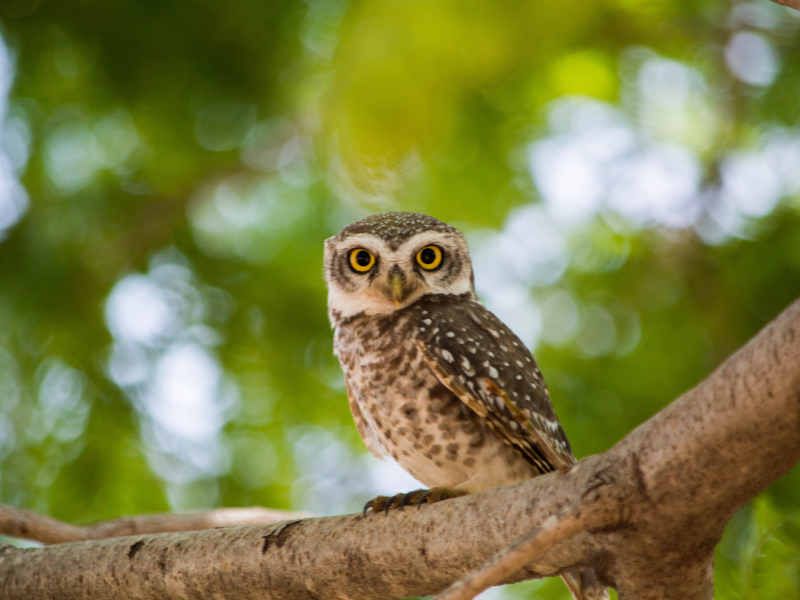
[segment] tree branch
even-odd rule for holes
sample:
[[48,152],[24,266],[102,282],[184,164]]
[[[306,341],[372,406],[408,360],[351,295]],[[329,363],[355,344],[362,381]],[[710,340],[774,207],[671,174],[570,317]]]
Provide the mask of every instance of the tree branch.
[[[511,486],[415,509],[368,516],[355,515],[288,521],[269,526],[239,526],[192,532],[137,536],[29,549],[6,548],[0,551],[0,576],[3,600],[46,598],[52,589],[57,589],[61,598],[89,599],[162,598],[263,598],[274,599],[347,598],[370,600],[424,595],[441,590],[500,550],[568,503],[571,486],[579,485],[591,475],[589,470],[572,475],[553,474]],[[578,534],[513,576],[510,582],[555,574],[575,561],[590,561],[592,545],[588,535]],[[549,490],[555,481],[565,479],[562,490]],[[539,498],[538,506],[531,506],[531,498]]]
[[46,544],[56,544],[94,540],[143,534],[176,532],[202,530],[231,525],[265,525],[288,519],[307,517],[304,513],[265,509],[260,507],[242,508],[227,508],[210,511],[181,514],[165,514],[143,515],[101,522],[83,527],[76,526],[27,510],[0,504],[0,535],[36,541]]
[[[571,569],[593,567],[601,583],[617,588],[620,600],[711,600],[713,593],[713,551],[727,521],[740,507],[800,462],[800,302],[796,302],[703,382],[639,427],[608,452],[582,460],[564,473],[551,473],[519,484],[387,515],[358,515],[284,522],[269,526],[234,526],[198,532],[145,535],[30,549],[0,548],[0,577],[3,600],[50,598],[79,599],[267,598],[277,600],[375,600],[427,595],[439,592],[555,515],[561,514],[520,546],[536,547],[534,559],[518,570],[519,547],[505,554],[516,556],[496,571],[508,582],[560,574]],[[611,511],[596,522],[589,515],[599,508]],[[478,588],[493,581],[484,575]]]
[[800,10],[800,0],[772,0],[779,4],[792,8],[796,10]]
[[617,511],[604,504],[599,511],[597,506],[588,505],[583,502],[576,502],[551,517],[510,546],[497,554],[474,571],[456,582],[439,595],[433,600],[470,600],[483,591],[511,577],[514,573],[558,543],[580,531],[587,531],[614,524],[617,520],[614,516]]

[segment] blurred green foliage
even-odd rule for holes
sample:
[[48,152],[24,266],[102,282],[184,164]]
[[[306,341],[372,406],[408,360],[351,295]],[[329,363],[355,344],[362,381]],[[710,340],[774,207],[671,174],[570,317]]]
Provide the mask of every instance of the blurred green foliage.
[[[0,436],[0,500],[78,523],[135,513],[255,504],[328,513],[355,510],[376,491],[400,491],[409,484],[393,468],[366,457],[350,417],[327,322],[321,270],[322,240],[363,215],[386,210],[422,211],[463,228],[472,243],[480,295],[533,347],[577,456],[602,452],[705,376],[800,294],[800,13],[765,1],[625,0],[574,2],[416,0],[192,1],[4,0],[0,5],[3,48],[0,59]],[[717,551],[718,598],[800,598],[800,473],[797,469],[737,514]],[[493,593],[509,598],[566,598],[561,582],[522,583]]]

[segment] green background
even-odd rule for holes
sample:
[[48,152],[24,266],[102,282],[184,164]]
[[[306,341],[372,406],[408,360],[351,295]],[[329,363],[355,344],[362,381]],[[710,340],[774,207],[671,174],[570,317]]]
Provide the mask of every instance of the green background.
[[[533,348],[577,457],[602,452],[708,374],[800,294],[800,13],[763,0],[736,2],[681,0],[492,0],[280,0],[2,0],[0,13],[0,501],[77,523],[147,512],[255,505],[333,514],[356,511],[374,493],[404,491],[416,485],[399,468],[368,457],[349,416],[341,373],[332,352],[321,271],[323,240],[354,220],[381,210],[426,212],[465,230],[472,248],[479,294]],[[800,598],[800,473],[797,469],[737,514],[716,553],[717,598]],[[558,579],[487,591],[487,597],[567,598]]]

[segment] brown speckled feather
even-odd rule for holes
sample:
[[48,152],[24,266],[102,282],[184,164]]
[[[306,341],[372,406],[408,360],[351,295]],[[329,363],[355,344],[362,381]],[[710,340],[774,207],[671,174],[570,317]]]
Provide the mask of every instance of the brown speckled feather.
[[433,370],[445,385],[487,422],[495,433],[519,452],[541,473],[562,469],[575,463],[575,459],[565,434],[553,410],[545,383],[533,358],[521,340],[479,302],[443,297],[421,300],[414,308],[418,315],[417,344]]
[[[389,213],[370,216],[348,226],[325,242],[325,266],[329,314],[335,330],[334,347],[345,375],[350,406],[358,431],[372,454],[391,457],[405,470],[429,488],[447,488],[448,493],[475,493],[569,467],[576,462],[566,436],[553,410],[546,385],[531,354],[518,337],[478,301],[466,237],[456,229],[429,216],[413,213]],[[590,567],[562,575],[575,600],[607,600],[608,595]]]
[[368,450],[377,458],[381,460],[385,460],[384,449],[376,444],[377,437],[371,429],[369,422],[364,417],[361,411],[358,400],[351,390],[349,380],[345,379],[346,390],[351,411],[357,429]]

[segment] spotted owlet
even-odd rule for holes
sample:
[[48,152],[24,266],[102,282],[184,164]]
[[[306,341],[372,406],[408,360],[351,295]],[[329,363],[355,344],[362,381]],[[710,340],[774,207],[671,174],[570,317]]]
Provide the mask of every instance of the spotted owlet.
[[[325,262],[329,315],[335,331],[334,348],[344,372],[349,402],[356,426],[368,449],[377,457],[391,456],[411,475],[431,488],[389,498],[379,497],[367,504],[372,511],[428,502],[514,483],[575,464],[575,459],[566,436],[554,412],[543,377],[524,343],[477,299],[473,271],[465,237],[460,231],[431,217],[414,213],[389,213],[370,216],[347,227],[326,242]],[[572,594],[577,600],[608,597],[590,568],[563,575]]]

